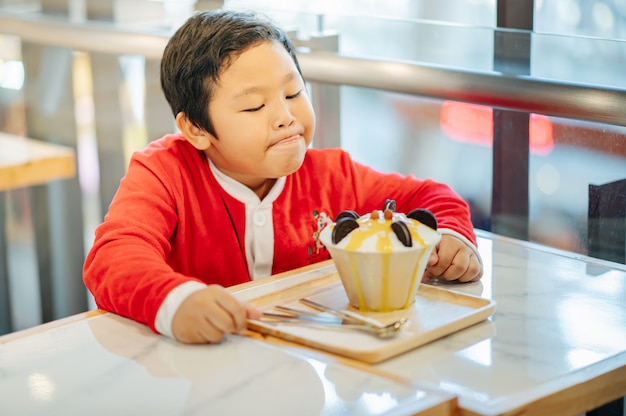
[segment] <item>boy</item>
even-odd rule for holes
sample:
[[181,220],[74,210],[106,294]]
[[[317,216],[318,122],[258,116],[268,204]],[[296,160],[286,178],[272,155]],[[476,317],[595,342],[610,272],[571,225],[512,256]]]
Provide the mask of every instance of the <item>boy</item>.
[[384,174],[354,162],[340,149],[309,149],[316,122],[292,44],[283,31],[251,14],[226,11],[196,13],[177,31],[166,46],[161,65],[161,86],[176,118],[179,134],[168,135],[151,143],[144,151],[135,153],[102,225],[97,228],[94,244],[84,265],[84,281],[100,307],[149,325],[152,330],[186,343],[219,342],[226,333],[242,333],[247,318],[258,319],[261,311],[240,302],[223,288],[328,259],[328,253],[313,237],[329,218],[333,218],[342,210],[351,209],[361,214],[380,209],[387,198],[396,200],[398,212],[407,212],[414,208],[427,208],[435,214],[444,237],[430,259],[425,278],[436,276],[463,282],[478,280],[483,273],[467,205],[446,185],[396,174]]

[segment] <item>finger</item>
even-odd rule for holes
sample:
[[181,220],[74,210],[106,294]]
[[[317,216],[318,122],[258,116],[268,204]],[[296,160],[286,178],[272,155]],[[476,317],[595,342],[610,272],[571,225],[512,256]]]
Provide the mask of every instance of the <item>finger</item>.
[[217,301],[218,305],[222,308],[221,312],[225,315],[220,314],[220,320],[216,323],[218,327],[226,332],[231,333],[237,332],[238,333],[242,332],[246,329],[247,312],[246,308],[235,298],[225,291],[226,296],[220,297]]
[[468,267],[466,271],[458,280],[461,282],[473,282],[478,281],[482,277],[483,269],[482,265],[476,257],[476,256],[472,254],[469,259],[469,263]]
[[449,281],[456,280],[460,280],[461,277],[464,277],[467,271],[470,264],[469,256],[464,255],[458,251],[447,268],[442,272],[440,276],[444,279]]
[[245,303],[244,305],[246,312],[246,317],[249,319],[260,319],[262,315],[262,311],[261,311],[252,305],[248,303]]
[[436,253],[437,259],[436,263],[427,267],[428,272],[433,276],[442,276],[444,272],[448,269],[458,252],[458,249],[449,245],[441,247]]
[[221,330],[214,324],[214,320],[207,317],[205,317],[203,324],[198,327],[197,330],[198,338],[203,341],[199,343],[218,343],[224,338],[225,332]]
[[468,263],[465,272],[458,277],[457,280],[464,283],[478,281],[482,276],[482,265],[476,257],[476,256],[472,254],[468,258]]
[[224,335],[224,333],[217,328],[205,317],[201,315],[189,317],[189,320],[182,330],[174,334],[177,340],[183,343],[196,344],[217,343],[221,341]]
[[202,298],[200,303],[193,304],[194,313],[188,313],[184,315],[184,325],[181,332],[174,335],[179,341],[189,343],[216,343],[222,340],[225,334],[233,331],[232,317],[218,304],[213,302],[206,302],[206,299]]
[[432,273],[428,267],[427,267],[424,272],[421,281],[422,283],[427,282],[433,278],[437,276]]
[[435,248],[431,253],[427,262],[427,267],[433,266],[437,264],[439,259],[438,260],[437,248]]

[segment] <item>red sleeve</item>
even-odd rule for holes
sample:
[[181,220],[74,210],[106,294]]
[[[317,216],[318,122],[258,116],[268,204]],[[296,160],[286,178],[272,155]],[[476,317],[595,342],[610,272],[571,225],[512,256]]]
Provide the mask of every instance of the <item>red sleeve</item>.
[[154,320],[159,307],[167,293],[187,278],[174,272],[165,261],[167,253],[172,249],[166,236],[172,235],[176,222],[173,199],[159,178],[158,174],[144,164],[141,155],[135,155],[132,159],[126,175],[122,180],[104,221],[96,230],[94,244],[86,259],[83,276],[86,285],[94,296],[98,307],[133,319],[146,324],[154,330]]
[[[430,210],[436,216],[439,228],[446,228],[460,233],[476,246],[477,242],[471,220],[469,206],[450,186],[429,179],[423,180],[411,175],[403,175],[396,173],[384,173],[361,164],[352,160],[347,152],[335,149],[327,152],[326,162],[336,174],[332,176],[341,176],[337,185],[340,193],[345,194],[345,190],[351,188],[353,193],[353,206],[347,205],[340,209],[353,209],[362,214],[369,212],[374,209],[381,209],[386,199],[395,199],[397,204],[397,211],[407,213],[413,209],[422,208]],[[341,194],[337,196],[339,200],[347,198]],[[333,179],[327,179],[331,184]],[[350,204],[350,198],[345,203]]]

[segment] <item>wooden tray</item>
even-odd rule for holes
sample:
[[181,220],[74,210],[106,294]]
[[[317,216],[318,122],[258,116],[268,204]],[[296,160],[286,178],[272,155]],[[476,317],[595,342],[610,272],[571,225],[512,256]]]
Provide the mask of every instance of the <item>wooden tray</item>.
[[[385,313],[363,313],[386,324],[403,317],[409,319],[409,323],[399,335],[391,339],[379,339],[367,333],[339,328],[323,329],[292,324],[279,324],[256,321],[249,321],[249,329],[329,352],[352,358],[369,363],[377,363],[487,319],[495,310],[495,301],[423,284],[419,288],[415,303],[410,309]],[[297,300],[306,297],[332,307],[356,310],[350,306],[341,282],[334,266],[328,266],[277,280],[271,279],[265,284],[258,280],[254,286],[234,293],[238,298],[249,301],[263,311],[271,311],[276,304],[304,309],[308,309]]]

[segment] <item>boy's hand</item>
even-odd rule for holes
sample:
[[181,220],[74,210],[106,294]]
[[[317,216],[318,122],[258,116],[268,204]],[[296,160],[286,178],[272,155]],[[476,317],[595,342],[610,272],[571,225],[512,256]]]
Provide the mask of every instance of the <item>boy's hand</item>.
[[239,302],[234,296],[221,286],[217,285],[211,285],[192,294],[182,302],[172,321],[172,333],[179,342],[194,344],[219,342],[226,333],[244,333],[247,318],[256,319],[260,318],[261,312],[251,305]]
[[422,279],[423,283],[433,277],[440,277],[448,281],[457,280],[460,282],[470,282],[477,281],[482,277],[483,271],[482,265],[472,249],[462,240],[451,235],[444,234],[436,248],[433,251],[428,261],[426,270]]

